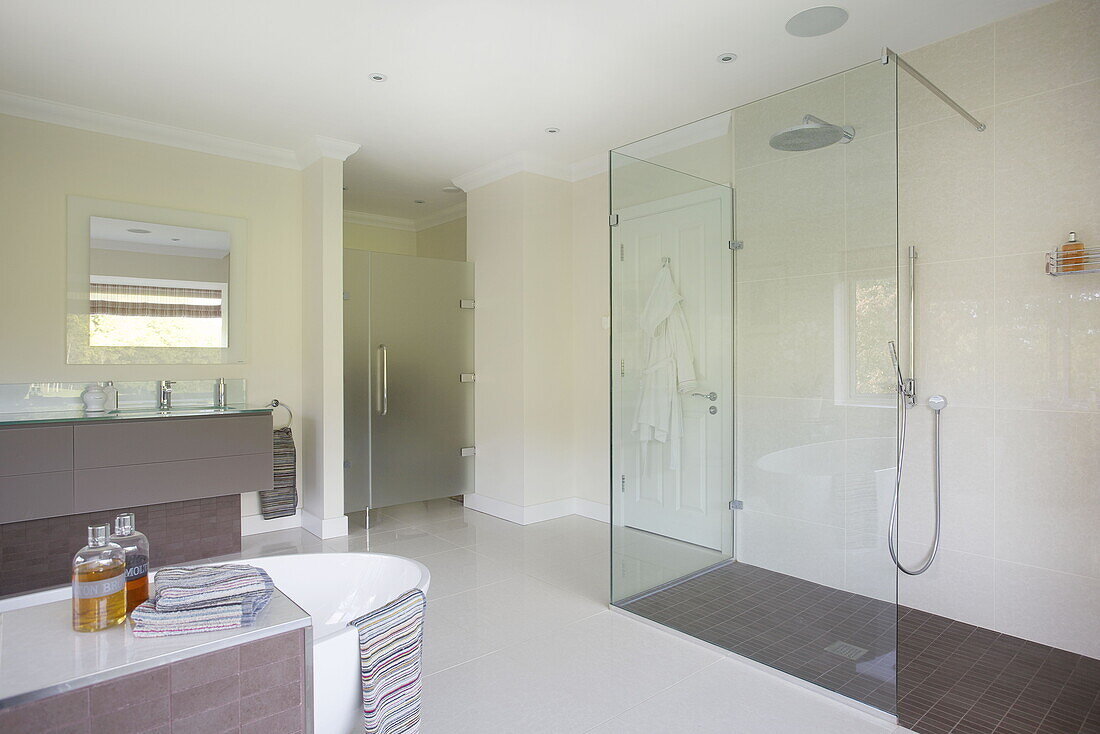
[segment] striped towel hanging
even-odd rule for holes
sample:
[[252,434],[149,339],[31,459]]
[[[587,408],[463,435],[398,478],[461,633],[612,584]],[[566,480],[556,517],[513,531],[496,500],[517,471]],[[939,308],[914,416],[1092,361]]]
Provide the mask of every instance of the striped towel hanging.
[[357,628],[359,636],[363,696],[364,734],[417,734],[419,730],[421,705],[423,624],[426,601],[424,593],[418,589],[412,589],[388,604],[348,623]]
[[273,489],[259,492],[261,513],[265,520],[292,515],[295,513],[298,499],[296,488],[296,452],[291,430],[289,426],[273,431],[274,478]]

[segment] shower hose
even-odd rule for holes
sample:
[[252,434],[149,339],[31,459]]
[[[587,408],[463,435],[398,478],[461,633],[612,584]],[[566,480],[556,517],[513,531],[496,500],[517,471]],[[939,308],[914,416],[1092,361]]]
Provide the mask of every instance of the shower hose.
[[888,534],[888,546],[891,557],[898,569],[907,575],[914,576],[922,574],[930,568],[937,554],[940,542],[941,528],[941,473],[940,469],[941,439],[940,419],[942,410],[946,405],[946,399],[939,395],[933,395],[928,402],[933,411],[933,483],[935,512],[934,541],[929,555],[919,568],[913,569],[907,568],[899,559],[895,536],[897,524],[899,497],[905,455],[908,403],[903,398],[900,430],[898,435],[897,466]]

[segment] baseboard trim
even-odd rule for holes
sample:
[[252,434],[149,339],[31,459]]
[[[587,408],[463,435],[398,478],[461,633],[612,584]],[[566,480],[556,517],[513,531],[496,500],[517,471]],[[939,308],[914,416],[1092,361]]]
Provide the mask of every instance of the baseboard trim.
[[241,516],[241,537],[258,534],[301,527],[302,523],[302,510],[297,510],[294,515],[266,520],[260,515]]
[[464,498],[465,507],[503,519],[516,524],[525,525],[572,515],[579,515],[603,522],[609,522],[609,506],[586,499],[573,497],[527,506],[522,506],[480,494],[467,494]]
[[301,511],[302,518],[301,527],[308,532],[323,540],[348,535],[348,520],[346,514],[338,517],[322,519],[306,511]]

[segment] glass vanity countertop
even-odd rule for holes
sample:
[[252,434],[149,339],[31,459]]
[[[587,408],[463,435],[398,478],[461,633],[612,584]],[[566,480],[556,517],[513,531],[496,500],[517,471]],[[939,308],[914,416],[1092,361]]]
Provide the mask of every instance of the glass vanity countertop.
[[128,408],[106,413],[90,414],[81,409],[65,411],[37,411],[0,413],[0,426],[55,423],[120,421],[124,420],[214,416],[271,413],[272,407],[249,407],[242,405],[230,405],[224,408],[196,406],[179,406],[163,412],[155,408]]

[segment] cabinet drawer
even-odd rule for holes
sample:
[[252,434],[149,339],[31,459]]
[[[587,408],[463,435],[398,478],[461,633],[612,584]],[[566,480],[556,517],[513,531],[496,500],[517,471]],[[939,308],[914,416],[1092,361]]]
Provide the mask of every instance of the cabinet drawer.
[[54,426],[52,427],[16,427],[0,429],[0,476],[4,476],[61,471],[73,468],[73,426]]
[[74,438],[75,469],[84,469],[263,453],[272,451],[272,422],[269,414],[207,418],[171,418],[76,426]]
[[6,523],[71,514],[74,510],[73,483],[73,471],[65,471],[5,477],[0,477],[0,523]]
[[139,505],[158,504],[206,497],[219,496],[270,489],[273,485],[273,453],[225,457],[75,470],[74,485],[75,509],[77,513]]

